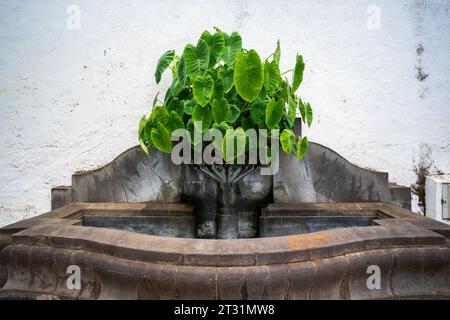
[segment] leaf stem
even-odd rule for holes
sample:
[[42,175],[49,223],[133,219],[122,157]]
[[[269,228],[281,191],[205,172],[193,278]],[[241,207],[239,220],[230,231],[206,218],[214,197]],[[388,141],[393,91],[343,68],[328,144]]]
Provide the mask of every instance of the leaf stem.
[[266,61],[275,54],[273,53],[269,55],[265,60]]
[[279,76],[281,76],[285,74],[293,71],[293,69],[291,69],[286,71]]

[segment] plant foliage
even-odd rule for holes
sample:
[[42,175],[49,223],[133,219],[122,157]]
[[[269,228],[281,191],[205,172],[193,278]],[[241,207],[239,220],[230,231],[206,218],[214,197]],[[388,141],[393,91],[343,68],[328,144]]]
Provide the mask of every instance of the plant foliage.
[[[304,123],[311,127],[313,116],[311,104],[302,101],[296,93],[302,83],[305,66],[302,55],[297,54],[291,83],[283,77],[279,67],[281,52],[279,40],[273,54],[263,61],[255,49],[247,50],[242,47],[242,37],[236,32],[228,34],[216,28],[214,32],[204,31],[195,45],[191,44],[186,45],[181,56],[177,56],[174,50],[167,51],[158,59],[155,75],[156,83],[160,82],[164,72],[170,67],[172,74],[172,82],[162,101],[155,97],[151,114],[147,117],[143,116],[139,123],[139,144],[149,157],[148,147],[152,146],[162,152],[170,153],[172,149],[171,133],[178,128],[185,128],[192,132],[196,130],[203,132],[210,128],[216,128],[225,134],[222,147],[225,148],[227,134],[233,130],[238,134],[240,141],[245,143],[245,130],[250,128],[259,129],[279,129],[281,133],[279,140],[283,151],[294,155],[299,159],[303,159],[308,147],[308,137],[296,137],[293,131],[294,121],[298,110]],[[202,121],[200,126],[197,121]]]

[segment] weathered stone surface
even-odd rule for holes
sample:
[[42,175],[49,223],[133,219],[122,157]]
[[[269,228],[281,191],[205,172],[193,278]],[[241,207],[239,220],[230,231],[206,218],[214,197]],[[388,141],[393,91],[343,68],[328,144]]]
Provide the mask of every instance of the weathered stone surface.
[[[183,190],[181,202],[192,204],[194,206],[197,226],[197,236],[200,238],[214,238],[216,229],[217,197],[217,189],[216,182],[202,174],[194,170],[192,166],[186,165],[183,168]],[[272,200],[272,176],[261,176],[258,169],[240,181],[236,191],[238,200],[239,210],[239,234],[240,238],[247,238],[256,237],[258,230],[258,221],[257,217],[260,209]]]
[[[112,255],[122,258],[157,263],[176,263],[182,261],[185,265],[224,266],[262,265],[278,263],[289,263],[329,257],[370,249],[379,249],[403,246],[441,246],[446,244],[445,237],[429,230],[412,224],[404,220],[404,212],[395,213],[397,206],[386,206],[382,204],[346,204],[345,208],[353,214],[358,208],[365,211],[380,210],[392,217],[381,221],[398,222],[377,226],[337,229],[301,235],[296,235],[274,238],[265,238],[241,240],[224,240],[220,241],[210,240],[169,238],[150,236],[118,230],[80,226],[76,222],[83,219],[83,214],[103,216],[105,210],[122,213],[126,207],[130,216],[142,216],[153,210],[162,214],[160,207],[164,204],[154,204],[153,208],[146,204],[91,204],[77,204],[78,211],[74,210],[74,206],[69,206],[65,216],[62,210],[57,211],[59,218],[35,218],[35,223],[22,223],[22,232],[18,224],[13,230],[12,240],[19,243],[27,244],[52,245],[75,249],[85,249]],[[311,204],[299,206],[300,210],[312,211],[315,207],[324,214],[335,205],[331,203],[315,205]],[[178,205],[168,204],[171,208],[176,209]],[[181,206],[182,213],[189,209]],[[112,206],[117,206],[117,210],[112,210]],[[287,210],[288,206],[284,206],[283,211]],[[343,210],[344,206],[340,204],[340,209]],[[403,218],[394,218],[398,215]],[[416,216],[410,212],[411,217]]]
[[249,299],[248,296],[248,292],[246,276],[246,271],[249,268],[237,267],[233,267],[231,268],[221,268],[216,271],[217,279],[217,299],[226,300],[240,299],[245,300]]
[[[194,211],[197,229],[197,237],[202,238],[211,238],[215,236],[216,226],[215,216],[217,211],[216,205],[217,191],[217,187],[215,182],[204,175],[194,170],[192,166],[185,165],[182,171],[183,177],[182,194],[181,201],[184,203],[189,203],[195,208]],[[204,199],[210,199],[207,201]]]
[[[448,248],[419,248],[367,251],[301,263],[238,267],[196,267],[177,264],[149,264],[137,261],[127,260],[83,250],[70,250],[62,248],[46,248],[30,246],[12,246],[5,249],[2,255],[8,267],[8,280],[5,286],[0,292],[0,297],[6,298],[23,297],[23,292],[34,292],[35,298],[39,295],[51,295],[58,298],[98,299],[250,299],[387,299],[409,297],[425,297],[444,298],[450,296],[450,288],[448,282]],[[65,271],[68,265],[80,265],[83,282],[81,290],[68,290],[65,284],[67,277]],[[381,290],[370,290],[366,285],[367,277],[367,265],[379,264],[381,272]]]
[[316,275],[312,284],[310,298],[315,300],[320,299],[348,299],[348,262],[346,258],[341,256],[341,257],[326,259],[320,259],[317,263],[314,261],[316,268]]
[[122,216],[118,217],[110,216],[105,217],[99,216],[85,216],[83,219],[83,226],[108,228],[131,231],[144,234],[175,237],[186,238],[193,238],[195,235],[195,228],[194,217],[176,216]]
[[72,202],[71,190],[71,186],[60,186],[51,189],[51,209],[54,210],[69,204]]
[[443,295],[450,299],[450,293],[448,292],[450,287],[450,251],[448,247],[446,248],[418,248],[398,249],[394,250],[394,263],[392,276],[391,280],[392,290],[395,296],[402,297],[429,297]]
[[161,300],[174,299],[178,294],[176,288],[176,266],[172,265],[168,265],[164,267],[156,264],[148,264],[146,273],[144,278],[142,279],[137,288],[137,298],[142,300],[153,299],[163,299]]
[[[139,202],[156,201],[175,202],[179,201],[193,205],[195,210],[197,237],[202,238],[213,238],[216,230],[216,209],[217,188],[216,183],[209,178],[197,172],[189,165],[173,166],[169,155],[154,152],[152,158],[148,159],[138,146],[126,151],[104,167],[91,171],[74,174],[72,178],[72,187],[59,187],[53,189],[52,208],[57,208],[68,201],[77,203],[92,202]],[[238,192],[240,211],[239,220],[240,238],[249,238],[257,235],[257,217],[260,207],[266,205],[272,198],[272,176],[259,176],[259,171],[245,177],[239,184]],[[67,190],[71,191],[70,196]]]
[[289,268],[290,292],[289,298],[296,300],[307,300],[311,299],[311,292],[315,277],[316,277],[316,264],[311,261],[306,262],[288,264]]
[[[431,219],[414,214],[410,211],[392,204],[380,203],[273,203],[262,209],[260,220],[260,237],[266,237],[308,233],[337,228],[371,226],[373,225],[392,226],[392,232],[399,223],[402,229],[409,228],[421,227],[425,230],[433,231],[434,233],[429,233],[433,239],[436,233],[446,236],[450,235],[450,226],[443,224]],[[416,232],[409,233],[415,236]],[[408,238],[408,233],[403,233]],[[425,241],[425,237],[420,239]]]
[[397,186],[391,186],[396,189],[391,191],[388,181],[388,174],[364,169],[352,164],[332,150],[317,143],[310,143],[308,151],[303,161],[297,161],[293,155],[280,154],[280,170],[274,177],[274,202],[358,202],[365,201],[398,203],[410,209],[410,195],[409,188]]
[[[391,281],[391,276],[393,272],[394,260],[393,251],[375,250],[374,251],[353,253],[346,255],[349,263],[348,278],[348,293],[350,298],[357,299],[392,299],[393,295]],[[372,266],[378,267],[380,271],[380,288],[367,287],[368,278],[374,273],[368,268]],[[372,280],[369,284],[373,285]]]
[[[114,204],[89,203],[71,205],[48,214],[1,229],[0,235],[8,237],[0,254],[0,277],[3,287],[0,291],[0,298],[67,299],[308,299],[387,299],[421,297],[450,298],[450,251],[445,237],[428,229],[436,228],[436,224],[427,224],[413,214],[396,206],[377,203],[279,205],[275,204],[264,210],[265,216],[272,211],[289,215],[290,210],[298,208],[300,217],[315,211],[325,217],[337,209],[347,215],[353,215],[360,209],[366,216],[375,211],[391,218],[378,226],[337,229],[299,235],[255,239],[223,240],[187,239],[152,236],[119,230],[81,226],[77,223],[86,215],[102,216],[105,212],[121,214],[125,211],[132,216],[143,216],[152,212],[158,216],[189,213],[189,206],[170,204]],[[79,266],[82,273],[82,290],[67,289],[67,268],[70,264]],[[369,265],[378,265],[381,271],[381,289],[371,290],[367,287]],[[172,208],[164,213],[164,207]]]
[[72,181],[71,196],[72,202],[138,202],[155,201],[176,202],[181,199],[182,183],[181,167],[173,164],[169,154],[164,154],[160,152],[152,152],[152,157],[150,160],[137,146],[126,151],[120,155],[110,163],[98,169],[82,173],[75,173],[72,177]]

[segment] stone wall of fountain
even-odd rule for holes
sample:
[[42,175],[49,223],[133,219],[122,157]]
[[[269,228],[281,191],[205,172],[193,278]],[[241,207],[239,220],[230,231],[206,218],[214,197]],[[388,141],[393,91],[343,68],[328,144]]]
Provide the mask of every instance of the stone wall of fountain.
[[[331,149],[315,143],[310,143],[310,148],[305,158],[301,161],[280,151],[280,168],[275,176],[261,176],[258,170],[250,174],[240,181],[236,190],[239,220],[239,238],[250,238],[258,235],[263,236],[258,227],[258,216],[260,209],[270,203],[327,202],[387,202],[397,204],[405,208],[410,209],[411,192],[409,188],[389,183],[387,173],[371,171],[353,165]],[[52,193],[52,209],[71,203],[136,202],[158,201],[163,202],[180,202],[193,205],[196,227],[196,238],[211,238],[215,237],[217,205],[216,201],[218,192],[216,182],[210,178],[198,172],[190,165],[177,166],[171,163],[170,155],[152,151],[152,158],[148,159],[138,146],[124,152],[110,163],[94,171],[75,173],[72,178],[72,186],[53,188]]]

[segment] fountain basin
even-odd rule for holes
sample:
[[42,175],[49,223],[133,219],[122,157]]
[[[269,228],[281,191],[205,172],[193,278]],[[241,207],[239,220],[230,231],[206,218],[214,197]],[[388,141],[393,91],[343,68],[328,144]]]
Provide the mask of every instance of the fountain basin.
[[[427,298],[450,298],[450,251],[448,245],[450,227],[420,216],[392,204],[378,203],[337,203],[272,205],[262,211],[273,216],[277,213],[287,216],[295,207],[303,214],[313,211],[324,217],[333,211],[353,216],[359,211],[366,219],[371,211],[382,215],[383,219],[374,219],[371,226],[341,228],[311,233],[286,236],[229,240],[188,239],[154,236],[114,229],[83,226],[83,216],[102,216],[106,212],[141,217],[150,212],[152,204],[92,204],[71,204],[35,218],[23,221],[0,229],[0,277],[3,287],[0,291],[1,298],[116,299],[356,299]],[[80,266],[83,285],[80,290],[67,289],[67,268],[72,265]],[[381,273],[381,290],[370,290],[367,286],[367,268],[372,265],[380,266]],[[185,212],[190,207],[178,204],[167,204],[171,211]]]

